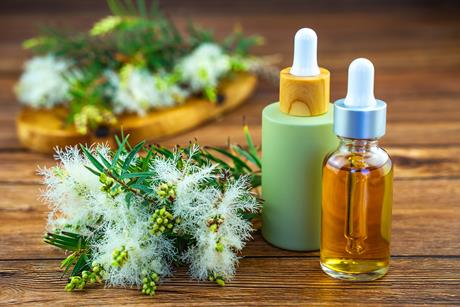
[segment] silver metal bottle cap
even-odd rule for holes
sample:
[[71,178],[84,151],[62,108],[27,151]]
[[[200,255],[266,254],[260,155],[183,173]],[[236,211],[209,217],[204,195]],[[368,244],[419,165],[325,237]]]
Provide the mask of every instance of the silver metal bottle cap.
[[375,99],[373,91],[374,85],[374,66],[368,59],[360,58],[355,60],[350,64],[348,72],[348,90],[346,98],[337,100],[334,104],[334,130],[335,134],[341,137],[356,139],[373,139],[382,137],[385,133],[386,123],[386,112],[387,106],[385,102],[381,100]]

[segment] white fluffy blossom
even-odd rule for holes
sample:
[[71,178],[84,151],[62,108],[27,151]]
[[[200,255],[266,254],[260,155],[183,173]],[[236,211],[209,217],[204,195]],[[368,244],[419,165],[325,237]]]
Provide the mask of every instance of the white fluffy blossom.
[[[125,202],[125,193],[112,197],[101,190],[102,184],[96,176],[84,166],[93,167],[90,161],[81,153],[77,147],[69,147],[64,150],[57,150],[56,159],[61,163],[56,167],[40,170],[47,188],[42,194],[51,206],[48,222],[48,230],[62,229],[81,234],[89,237],[94,260],[103,267],[107,275],[105,278],[107,285],[141,285],[143,271],[151,272],[153,271],[161,275],[169,275],[171,258],[176,253],[173,244],[167,239],[151,236],[148,231],[150,214],[140,202],[134,199],[129,206]],[[130,254],[128,260],[124,266],[120,268],[112,266],[112,251],[124,245]],[[97,146],[93,152],[99,152],[105,159],[109,159],[109,149],[105,146]],[[98,237],[101,233],[103,237]]]
[[[93,247],[94,253],[93,260],[102,266],[107,274],[106,279],[108,285],[118,285],[122,286],[141,285],[144,272],[155,272],[160,275],[170,275],[171,271],[170,266],[171,258],[176,252],[174,246],[171,241],[162,237],[151,236],[148,231],[148,218],[141,215],[135,216],[139,211],[135,210],[134,214],[128,214],[129,218],[106,224],[103,231],[104,235],[103,239],[95,243]],[[116,267],[112,266],[113,259],[112,254],[115,249],[120,249],[123,245],[129,254],[127,262],[121,267]]]
[[[213,165],[198,165],[193,158],[199,150],[199,146],[192,146],[187,152],[188,158],[184,159],[180,151],[176,152],[174,157],[152,157],[148,182],[153,192],[146,195],[131,194],[131,202],[127,204],[126,191],[121,190],[119,194],[107,192],[106,185],[109,172],[99,178],[86,167],[94,168],[92,163],[76,146],[57,151],[56,158],[60,163],[55,167],[41,170],[47,189],[42,194],[51,207],[48,223],[49,230],[61,229],[80,234],[88,237],[91,259],[103,268],[105,285],[130,286],[143,286],[146,274],[156,273],[161,276],[171,275],[173,263],[180,259],[189,265],[189,271],[192,277],[203,280],[213,275],[219,283],[232,278],[235,273],[238,259],[237,253],[244,247],[245,243],[251,236],[252,227],[251,222],[241,216],[241,212],[254,212],[259,208],[255,198],[249,191],[250,187],[246,177],[235,179],[227,179],[222,189],[218,168]],[[161,223],[153,213],[162,211],[169,213],[168,236],[162,229],[159,233],[151,232],[152,223]],[[107,146],[99,146],[89,149],[101,165],[108,162],[113,154]],[[188,249],[178,250],[174,237],[193,238],[187,241]],[[165,188],[174,190],[166,200],[158,191]],[[116,259],[120,250],[124,253],[122,260]],[[134,158],[130,165],[134,166],[139,162]],[[125,152],[119,157],[122,161],[126,159]]]
[[[74,229],[85,233],[87,226],[94,227],[99,215],[95,212],[100,210],[100,206],[110,206],[113,200],[100,190],[102,185],[96,176],[85,167],[92,165],[80,152],[77,147],[69,147],[65,150],[58,150],[55,157],[60,161],[60,165],[49,169],[43,169],[39,172],[44,176],[44,181],[47,186],[47,188],[43,195],[44,197],[52,207],[49,215],[48,226],[51,228],[68,228],[70,224]],[[103,146],[98,147],[101,153],[108,152],[107,147]]]
[[223,52],[222,48],[218,45],[213,43],[204,43],[199,46],[190,54],[182,59],[178,64],[177,68],[180,72],[184,81],[189,85],[193,92],[197,92],[209,87],[214,88],[218,85],[219,79],[230,71],[231,68],[229,56]]
[[173,78],[169,75],[158,74],[154,75],[145,69],[138,68],[128,65],[118,74],[113,71],[107,71],[105,74],[108,79],[112,89],[110,93],[113,98],[113,109],[116,114],[127,112],[136,113],[144,116],[149,109],[170,107],[175,105],[184,101],[188,95],[186,91],[182,89],[174,82]]
[[[210,188],[205,189],[203,196],[198,203],[196,214],[193,218],[197,226],[194,234],[197,244],[184,255],[184,259],[190,263],[190,272],[193,277],[200,279],[204,279],[208,277],[210,273],[216,273],[226,279],[231,279],[235,273],[237,261],[236,252],[241,251],[244,246],[246,241],[251,238],[252,225],[249,220],[243,219],[240,215],[240,210],[247,212],[255,212],[258,208],[258,204],[256,200],[248,191],[248,184],[244,176],[229,184],[225,192]],[[209,225],[214,219],[219,219],[222,221],[218,226],[215,231],[211,230]],[[179,192],[177,198],[186,198],[190,195],[180,195]],[[218,243],[222,249],[216,248]]]
[[36,108],[44,107],[49,108],[65,102],[68,97],[69,83],[64,79],[64,74],[67,73],[71,64],[68,60],[57,58],[51,55],[45,56],[37,56],[26,62],[25,69],[18,82],[15,89],[19,101],[24,104]]
[[[208,278],[210,274],[215,273],[226,279],[230,279],[234,275],[238,258],[235,254],[244,247],[245,243],[251,236],[252,226],[250,222],[240,216],[240,211],[247,212],[255,212],[259,206],[255,198],[249,193],[247,177],[241,177],[237,180],[229,182],[224,192],[212,187],[204,187],[201,185],[215,177],[213,166],[198,167],[188,163],[179,171],[174,160],[170,159],[157,158],[153,164],[153,170],[156,174],[155,182],[166,182],[176,186],[176,197],[173,209],[175,216],[181,218],[181,223],[176,226],[177,231],[192,235],[196,242],[181,258],[189,264],[192,277],[203,280]],[[210,226],[215,219],[222,221],[213,231]]]

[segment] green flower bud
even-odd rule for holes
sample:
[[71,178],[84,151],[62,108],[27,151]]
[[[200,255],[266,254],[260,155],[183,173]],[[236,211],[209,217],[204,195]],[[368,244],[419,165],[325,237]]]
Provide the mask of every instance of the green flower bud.
[[211,224],[209,227],[210,231],[213,232],[217,232],[217,226],[218,228],[217,224]]
[[216,283],[221,286],[225,286],[225,283],[223,279],[216,279]]
[[224,244],[220,242],[217,242],[215,246],[215,250],[218,252],[223,252],[224,250]]

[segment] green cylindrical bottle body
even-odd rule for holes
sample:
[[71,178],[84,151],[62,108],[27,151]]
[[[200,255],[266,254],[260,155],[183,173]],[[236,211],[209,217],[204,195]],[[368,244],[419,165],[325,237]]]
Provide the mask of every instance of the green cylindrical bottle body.
[[301,251],[318,250],[320,245],[320,239],[322,172],[323,161],[327,154],[337,148],[338,144],[337,136],[333,133],[333,107],[324,115],[305,117],[296,117],[282,113],[279,109],[279,102],[268,105],[262,112],[262,195],[264,202],[262,234],[267,241],[276,246],[284,249]]

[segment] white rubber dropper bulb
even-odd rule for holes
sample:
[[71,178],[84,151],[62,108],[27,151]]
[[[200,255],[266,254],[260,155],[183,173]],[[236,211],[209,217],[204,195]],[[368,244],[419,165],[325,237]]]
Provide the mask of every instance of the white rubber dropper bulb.
[[293,64],[289,72],[293,75],[302,77],[315,76],[320,75],[320,70],[317,63],[317,36],[314,30],[307,28],[302,28],[296,32],[295,36],[294,47],[294,55]]
[[344,102],[345,105],[351,107],[370,107],[376,105],[376,100],[374,96],[374,67],[371,61],[367,59],[363,58],[358,58],[353,61],[350,65],[348,71],[348,86],[347,95]]

